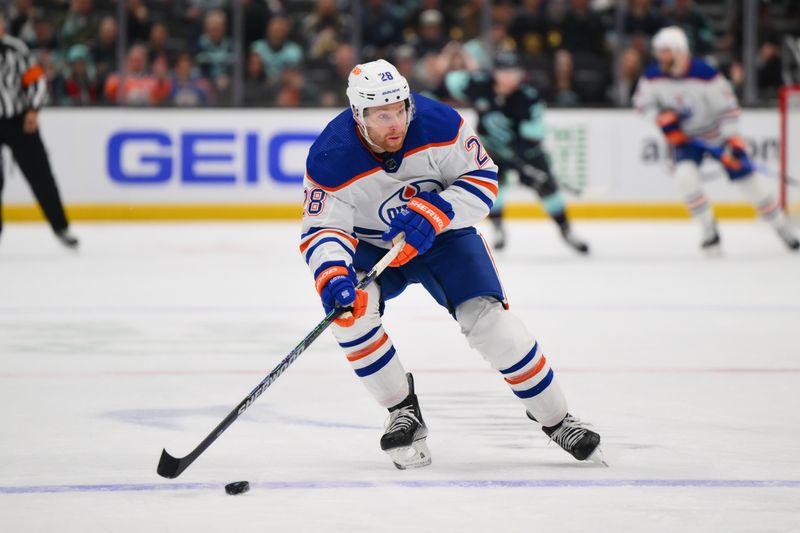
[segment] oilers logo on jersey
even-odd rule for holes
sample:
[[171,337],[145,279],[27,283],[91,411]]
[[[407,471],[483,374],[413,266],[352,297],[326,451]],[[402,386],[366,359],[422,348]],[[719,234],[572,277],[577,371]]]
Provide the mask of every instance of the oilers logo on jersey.
[[400,188],[388,198],[381,203],[378,212],[379,217],[387,226],[391,224],[391,220],[405,209],[408,202],[415,196],[424,191],[431,191],[440,192],[444,189],[444,185],[439,181],[431,179],[423,179],[406,184]]

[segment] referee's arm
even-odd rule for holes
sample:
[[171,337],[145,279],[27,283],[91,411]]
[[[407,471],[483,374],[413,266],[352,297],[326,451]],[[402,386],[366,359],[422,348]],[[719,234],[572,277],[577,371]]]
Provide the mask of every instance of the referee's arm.
[[23,125],[23,129],[25,133],[34,133],[38,128],[38,112],[46,101],[47,95],[47,82],[45,74],[41,66],[36,63],[27,47],[23,45],[19,50],[19,56],[18,69],[21,82],[22,98],[25,103],[26,110]]

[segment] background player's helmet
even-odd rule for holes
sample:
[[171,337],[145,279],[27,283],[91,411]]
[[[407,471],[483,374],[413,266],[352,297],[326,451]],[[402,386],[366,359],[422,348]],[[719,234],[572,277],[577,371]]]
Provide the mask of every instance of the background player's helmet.
[[662,29],[656,33],[653,38],[652,45],[654,51],[662,49],[670,49],[675,55],[689,54],[689,45],[687,37],[683,30],[676,26],[671,26]]
[[501,69],[520,69],[522,68],[517,54],[512,50],[503,48],[497,51],[494,56],[494,67],[496,70]]
[[364,114],[365,109],[402,101],[406,101],[407,115],[407,126],[413,118],[414,112],[414,104],[408,81],[399,72],[394,65],[385,60],[381,59],[367,63],[356,65],[352,70],[348,78],[348,87],[346,91],[354,118],[358,124],[362,134],[369,143],[375,146],[368,136]]

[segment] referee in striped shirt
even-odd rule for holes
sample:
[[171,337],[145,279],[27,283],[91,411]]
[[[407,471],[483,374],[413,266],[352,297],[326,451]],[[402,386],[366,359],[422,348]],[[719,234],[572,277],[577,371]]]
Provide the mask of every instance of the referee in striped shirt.
[[[5,17],[0,11],[0,148],[4,145],[9,147],[20,169],[29,183],[34,194],[59,241],[68,248],[77,248],[78,240],[71,234],[59,193],[38,128],[38,111],[45,102],[47,95],[46,78],[41,67],[36,64],[25,44],[20,40],[5,34]],[[2,163],[0,165],[0,196],[3,186]],[[0,217],[0,235],[2,232],[2,221]]]

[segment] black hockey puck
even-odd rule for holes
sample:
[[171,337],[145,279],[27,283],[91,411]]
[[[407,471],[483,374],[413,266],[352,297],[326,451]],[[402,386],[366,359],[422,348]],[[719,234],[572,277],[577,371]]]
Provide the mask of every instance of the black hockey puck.
[[238,482],[234,482],[226,485],[225,488],[226,493],[230,495],[236,495],[244,493],[249,491],[250,486],[248,481],[240,481]]

